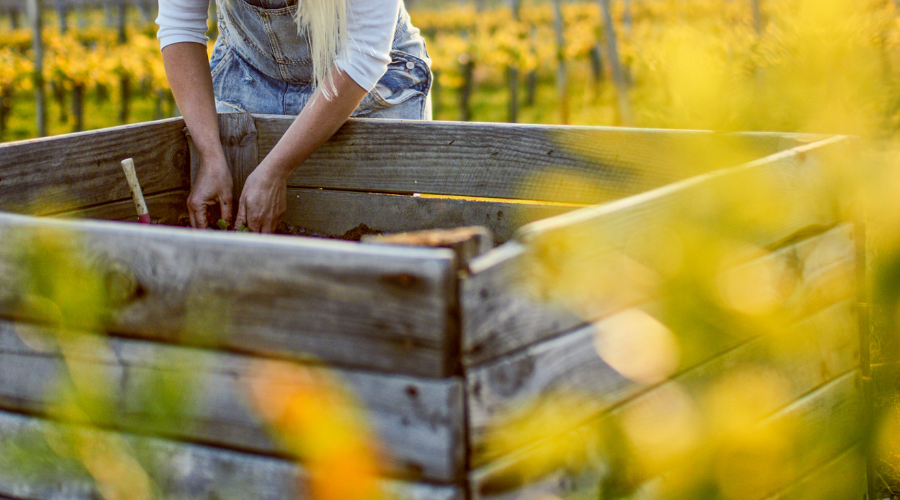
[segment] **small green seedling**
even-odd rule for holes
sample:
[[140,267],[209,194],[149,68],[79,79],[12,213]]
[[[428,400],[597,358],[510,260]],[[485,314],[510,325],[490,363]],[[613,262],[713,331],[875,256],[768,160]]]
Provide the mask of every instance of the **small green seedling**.
[[[221,230],[228,230],[228,224],[224,219],[220,219],[216,222],[216,226]],[[241,225],[233,229],[237,232],[252,232],[251,229],[244,225]]]

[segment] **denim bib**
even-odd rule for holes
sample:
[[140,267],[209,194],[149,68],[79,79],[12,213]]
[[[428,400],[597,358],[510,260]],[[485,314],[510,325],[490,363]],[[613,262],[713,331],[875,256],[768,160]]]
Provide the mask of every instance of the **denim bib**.
[[[296,0],[231,0],[229,8],[218,0],[219,36],[215,44],[210,62],[218,112],[245,111],[264,114],[297,115],[314,92],[312,64],[308,37],[305,32],[298,33],[295,17],[298,6]],[[432,79],[428,55],[418,29],[412,26],[405,8],[401,2],[391,50],[391,61],[386,72],[358,106],[352,115],[388,118],[426,119],[431,118],[429,93]]]

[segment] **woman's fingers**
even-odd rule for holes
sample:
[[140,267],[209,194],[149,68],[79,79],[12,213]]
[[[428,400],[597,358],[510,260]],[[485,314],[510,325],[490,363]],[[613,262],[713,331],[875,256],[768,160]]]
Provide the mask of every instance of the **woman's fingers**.
[[247,213],[246,204],[243,198],[242,198],[239,204],[237,215],[235,222],[235,228],[238,228],[242,226],[250,227],[247,223]]
[[278,226],[286,210],[286,185],[283,180],[266,175],[265,171],[258,169],[249,176],[244,186],[240,199],[236,226],[243,224],[254,232],[273,233]]
[[194,228],[207,228],[207,204],[204,200],[199,200],[193,196],[191,196],[188,201],[188,210],[191,222],[191,226]]
[[232,200],[230,196],[223,196],[219,198],[220,213],[221,219],[223,219],[230,227],[232,219]]
[[232,219],[232,183],[231,174],[224,164],[203,164],[197,176],[188,199],[188,207],[192,228],[208,228],[209,217],[216,218],[216,215],[208,215],[210,209],[219,208],[218,217],[229,223]]

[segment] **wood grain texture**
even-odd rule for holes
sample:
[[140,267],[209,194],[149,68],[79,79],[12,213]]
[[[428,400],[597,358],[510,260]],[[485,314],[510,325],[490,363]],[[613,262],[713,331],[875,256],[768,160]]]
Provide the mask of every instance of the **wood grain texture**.
[[493,237],[489,230],[482,226],[466,226],[449,229],[433,229],[392,234],[388,235],[365,235],[361,238],[362,243],[439,248],[449,248],[456,254],[461,280],[468,274],[468,263],[474,258],[490,250],[493,246]]
[[[586,322],[645,301],[654,296],[653,292],[639,287],[617,286],[615,296],[605,296],[605,301],[589,315],[581,314],[574,308],[568,308],[542,290],[540,278],[528,257],[525,246],[511,242],[471,262],[472,275],[461,283],[461,293],[464,363],[469,366],[476,365],[536,342],[573,329]],[[729,271],[737,281],[753,276],[760,290],[799,316],[855,293],[855,244],[852,224],[842,224],[818,236],[811,237],[735,267]],[[620,285],[627,283],[627,279],[611,279],[610,283]],[[614,273],[621,268],[610,265]]]
[[[186,500],[206,500],[212,498],[253,498],[277,500],[288,498],[311,498],[307,472],[299,465],[283,460],[210,447],[59,424],[45,420],[0,411],[0,445],[5,453],[0,453],[0,495],[29,500],[91,500],[104,497],[95,480],[82,463],[66,453],[63,443],[77,438],[107,450],[119,450],[134,458],[126,463],[116,462],[120,472],[133,464],[139,474],[126,478],[129,495],[140,492],[146,477],[161,498],[174,498]],[[378,483],[386,497],[401,500],[463,500],[464,496],[458,487],[388,480]],[[101,458],[114,456],[110,453]]]
[[[292,371],[334,383],[339,391],[347,390],[364,408],[363,421],[372,429],[383,452],[381,465],[394,476],[451,483],[464,475],[464,421],[462,385],[458,378],[426,379],[375,373],[278,364],[267,360],[140,341],[82,335],[66,336],[47,328],[0,320],[0,407],[15,411],[54,414],[67,403],[64,390],[84,396],[84,391],[109,394],[114,411],[104,423],[140,434],[155,434],[269,455],[292,455],[281,440],[273,439],[265,419],[258,412],[250,391],[253,384],[264,383],[262,368],[280,369],[285,380],[271,380],[282,391],[296,390],[302,382],[289,380]],[[99,377],[91,379],[101,387],[86,387],[73,377],[73,364],[83,380],[96,373]],[[166,396],[182,404],[166,406]],[[60,352],[59,339],[71,346]]]
[[382,246],[281,236],[230,233],[91,221],[69,221],[0,214],[0,232],[15,236],[0,247],[0,314],[46,319],[40,309],[27,312],[21,308],[29,300],[25,269],[35,265],[22,250],[38,251],[40,241],[69,244],[75,248],[65,257],[70,266],[80,254],[89,270],[108,284],[122,284],[102,327],[111,332],[178,343],[208,345],[245,352],[292,358],[316,359],[333,364],[435,377],[454,373],[459,360],[448,358],[458,344],[456,320],[456,270],[454,256],[450,250]]
[[864,452],[861,446],[854,446],[836,458],[818,468],[802,478],[796,483],[769,497],[765,500],[811,500],[827,498],[842,499],[865,499],[867,494],[866,465],[866,460]]
[[707,259],[699,267],[730,266],[758,255],[766,247],[777,247],[801,232],[837,224],[841,216],[831,196],[828,173],[823,165],[830,153],[843,153],[848,145],[843,137],[805,146],[736,168],[699,176],[622,200],[578,210],[523,226],[515,240],[520,246],[489,253],[471,263],[471,268],[483,270],[462,285],[463,351],[469,364],[561,332],[579,323],[645,300],[665,279],[672,254]]
[[[861,419],[863,408],[857,369],[845,374],[807,394],[794,396],[800,398],[759,422],[751,431],[766,435],[771,431],[785,440],[789,456],[779,456],[777,477],[746,475],[729,475],[726,480],[746,487],[741,491],[749,498],[761,499],[774,494],[839,456],[862,439]],[[606,498],[602,485],[611,472],[610,456],[599,450],[600,430],[609,416],[605,416],[557,438],[555,452],[561,453],[557,460],[545,462],[546,469],[530,469],[526,466],[537,459],[534,453],[546,453],[547,447],[531,448],[473,471],[470,484],[472,499],[511,499],[542,494],[561,496],[577,494],[593,498]],[[698,470],[693,462],[685,460],[661,478],[649,480],[639,488],[652,498],[681,498],[686,492],[678,490],[684,483],[678,478],[693,477],[710,471],[704,469]],[[661,398],[652,413],[646,413],[632,425],[648,425],[646,432],[653,432],[652,426],[662,424],[673,417],[670,398]],[[653,401],[647,398],[619,408],[618,413],[634,411],[635,405]],[[637,436],[642,432],[638,426],[635,431]],[[642,443],[649,446],[652,439]]]
[[129,199],[131,195],[119,162],[128,157],[133,158],[145,195],[189,187],[188,172],[188,149],[182,130],[184,126],[182,119],[178,118],[72,134],[0,144],[0,210],[41,215],[51,214],[75,208]]
[[762,428],[783,425],[782,421],[788,419],[787,424],[792,426],[797,440],[796,456],[793,462],[795,474],[788,478],[781,486],[785,487],[839,456],[846,449],[860,442],[865,434],[864,407],[859,370],[855,370],[830,382],[779,411],[761,423]]
[[759,157],[791,149],[800,146],[817,142],[828,139],[830,136],[822,134],[796,133],[768,132],[736,132],[728,135],[739,137],[741,141],[745,141],[749,147],[762,153]]
[[575,207],[558,205],[508,201],[467,200],[452,198],[436,198],[330,190],[289,188],[283,229],[289,233],[350,238],[363,233],[394,233],[428,229],[448,229],[465,226],[480,225],[489,229],[498,243],[504,243],[523,224],[570,211]]
[[[185,226],[188,219],[186,206],[189,190],[177,190],[169,192],[147,196],[145,198],[151,217],[151,224],[174,226]],[[132,222],[137,222],[137,217],[133,202],[124,200],[56,214],[54,216],[65,218],[80,218]]]
[[[537,440],[546,439],[555,431],[536,428],[543,420],[534,415],[553,414],[560,432],[566,431],[565,424],[574,427],[643,393],[636,401],[649,397],[657,390],[664,393],[670,389],[652,389],[645,384],[625,377],[610,365],[617,366],[621,360],[604,358],[595,347],[598,340],[611,333],[603,321],[562,337],[538,344],[491,364],[467,372],[467,384],[471,462],[475,466],[482,465],[517,447],[525,447]],[[859,365],[858,331],[856,327],[855,302],[848,300],[831,306],[802,321],[788,330],[749,340],[721,332],[725,340],[690,353],[691,361],[682,365],[673,383],[691,394],[702,394],[707,386],[750,367],[767,366],[791,387],[789,394],[799,395]],[[775,408],[760,408],[761,416]],[[503,440],[502,448],[491,441]]]
[[[706,171],[739,164],[774,153],[769,144],[758,141],[747,142],[739,137],[699,131],[692,131],[452,122],[423,122],[351,119],[325,144],[296,171],[289,181],[289,186],[397,193],[429,193],[449,195],[508,198],[592,204],[628,196]],[[269,152],[291,123],[290,117],[256,115],[260,160]]]

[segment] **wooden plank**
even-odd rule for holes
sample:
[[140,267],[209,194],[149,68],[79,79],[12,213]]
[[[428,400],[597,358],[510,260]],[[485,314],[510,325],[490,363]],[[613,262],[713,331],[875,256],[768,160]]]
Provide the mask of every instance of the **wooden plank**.
[[[151,224],[185,227],[188,220],[186,205],[189,190],[177,190],[169,192],[147,196],[145,198],[151,217]],[[130,199],[79,209],[73,211],[56,214],[57,217],[72,218],[81,218],[105,220],[137,222],[137,217],[134,204]]]
[[[149,342],[81,335],[69,338],[47,328],[0,320],[0,407],[15,411],[53,414],[68,401],[60,387],[86,390],[76,381],[73,386],[66,366],[80,365],[79,373],[95,374],[94,383],[100,385],[86,391],[109,392],[115,411],[102,424],[115,426],[140,434],[161,434],[177,438],[265,454],[290,455],[290,450],[272,436],[264,418],[260,417],[248,389],[261,381],[260,367],[270,365],[288,373],[293,369],[335,381],[346,388],[365,409],[363,419],[374,432],[384,452],[382,463],[393,475],[412,479],[451,482],[464,475],[463,411],[462,384],[459,378],[425,379],[367,372],[296,366],[283,366],[270,361],[216,352],[162,345]],[[159,401],[161,395],[172,389],[166,382],[177,381],[179,387],[175,388],[184,404],[173,410]],[[89,352],[68,350],[64,358],[56,343],[61,337],[77,345],[93,346]],[[280,381],[286,389],[295,381]]]
[[[806,395],[765,419],[753,428],[745,430],[743,436],[736,435],[725,441],[728,447],[711,457],[715,462],[716,478],[718,497],[728,498],[737,495],[750,499],[776,498],[783,493],[790,497],[824,487],[828,498],[854,498],[850,496],[831,496],[841,491],[859,492],[861,480],[863,493],[867,489],[865,461],[859,456],[845,465],[859,468],[832,475],[814,487],[804,484],[818,472],[834,467],[835,462],[841,463],[847,450],[864,446],[863,439],[866,433],[861,375],[858,369],[842,376]],[[699,475],[694,465],[683,464],[641,486],[642,493],[664,498],[688,498],[698,493],[696,484],[693,491],[683,487]],[[818,496],[800,498],[823,498]]]
[[794,484],[767,499],[768,500],[808,500],[828,498],[841,499],[867,499],[866,460],[862,446],[854,446],[839,456],[807,475]]
[[[650,293],[639,288],[623,287],[596,312],[595,317],[580,315],[540,293],[539,276],[535,276],[525,247],[511,242],[469,263],[473,274],[461,283],[461,293],[464,363],[470,366],[479,364],[535,342],[573,329],[589,320],[593,320],[647,300]],[[794,310],[798,317],[856,292],[847,290],[855,285],[855,254],[853,225],[842,224],[816,237],[812,237],[736,268],[730,272],[769,278],[770,283],[759,283],[767,292],[775,291],[783,306]],[[622,283],[621,279],[610,278],[610,283]],[[610,272],[619,270],[613,266]],[[789,283],[793,288],[784,288]]]
[[58,136],[0,144],[0,210],[41,215],[52,214],[81,207],[128,199],[131,195],[119,162],[129,156],[134,159],[139,180],[146,195],[189,187],[188,172],[188,150],[182,130],[184,126],[182,118],[154,122]]
[[[848,373],[819,388],[780,410],[745,432],[758,432],[762,435],[776,435],[783,439],[788,455],[780,455],[772,462],[766,462],[765,456],[753,464],[775,463],[783,474],[780,478],[761,477],[746,469],[743,474],[725,476],[725,480],[747,487],[740,492],[748,498],[763,498],[776,492],[836,457],[859,442],[863,435],[861,426],[862,398],[857,370]],[[526,450],[473,471],[470,483],[472,499],[513,499],[543,494],[563,497],[576,494],[592,498],[606,498],[602,484],[609,484],[617,470],[609,455],[600,451],[600,436],[609,416],[605,416],[556,438],[556,442]],[[643,484],[639,490],[652,498],[697,498],[683,487],[691,484],[690,478],[699,479],[713,473],[713,468],[703,466],[700,450],[687,450],[675,463],[676,467],[662,477]],[[672,420],[675,408],[667,405],[667,397],[656,401],[655,412],[645,415],[648,434],[654,432],[653,426]],[[621,425],[624,412],[633,411],[641,401],[652,402],[651,398],[643,398],[618,409],[614,416]],[[719,454],[716,468],[735,465],[721,462],[732,457],[741,458],[739,449],[735,455]],[[556,453],[555,460],[540,460],[549,449]],[[638,447],[631,451],[636,455],[653,452]],[[672,440],[673,434],[656,434],[659,439]],[[653,446],[653,438],[643,441],[644,446]],[[715,429],[705,428],[710,440]],[[535,462],[543,464],[543,468],[535,468]],[[762,484],[751,484],[755,480],[763,480]],[[638,426],[635,436],[642,434]],[[702,436],[698,446],[706,442]]]
[[762,152],[761,157],[773,154],[800,146],[817,142],[828,139],[830,136],[822,134],[798,133],[768,132],[736,132],[729,134],[740,138],[756,150]]
[[573,205],[518,202],[511,200],[493,200],[384,194],[314,189],[288,188],[287,209],[281,230],[291,233],[349,238],[364,233],[394,233],[428,229],[447,229],[465,226],[480,225],[489,229],[495,237],[497,243],[502,243],[511,238],[515,230],[526,223],[567,212],[578,207]]
[[447,376],[457,371],[456,259],[450,250],[368,245],[337,241],[269,235],[243,234],[92,221],[65,221],[0,213],[0,233],[10,235],[0,247],[0,315],[46,320],[46,311],[22,309],[29,299],[25,271],[29,263],[27,250],[38,252],[37,243],[70,244],[72,255],[58,256],[71,267],[79,255],[85,256],[85,266],[108,284],[117,284],[115,297],[101,327],[111,332],[192,345],[212,345],[237,351],[297,359],[317,359],[328,363],[433,377]]
[[[281,459],[253,455],[205,446],[63,425],[40,419],[0,411],[0,494],[30,500],[92,500],[106,497],[95,480],[82,463],[65,453],[65,443],[74,439],[93,444],[107,453],[94,457],[101,461],[108,460],[118,473],[106,476],[109,482],[126,478],[125,484],[119,483],[119,487],[127,487],[129,498],[151,498],[150,494],[141,497],[144,487],[152,488],[158,497],[188,500],[206,500],[212,498],[253,498],[279,500],[286,498],[310,498],[307,471],[297,465]],[[382,480],[378,486],[386,497],[404,500],[463,500],[464,496],[457,486]],[[116,456],[132,456],[128,461],[116,460]]]
[[[855,370],[831,382],[780,411],[762,422],[761,427],[775,427],[781,425],[784,420],[788,420],[787,424],[792,426],[797,438],[796,458],[793,462],[795,473],[787,479],[796,480],[835,458],[850,446],[859,443],[865,434],[864,406],[859,371]],[[784,487],[791,483],[784,483],[776,486]]]
[[671,256],[703,257],[697,264],[709,270],[737,263],[760,254],[765,247],[776,247],[798,233],[841,222],[838,211],[829,195],[824,164],[830,154],[842,154],[848,145],[846,139],[834,138],[742,166],[693,178],[615,202],[574,211],[524,226],[516,239],[520,244],[471,262],[475,275],[464,283],[461,298],[463,321],[463,351],[469,363],[495,356],[565,330],[577,324],[646,300],[662,282]]
[[[740,164],[773,153],[765,147],[763,151],[738,137],[701,131],[690,131],[458,122],[422,122],[351,119],[325,144],[299,168],[289,180],[289,186],[407,194],[422,193],[591,204],[629,196],[703,172]],[[260,160],[271,150],[292,122],[290,117],[256,115]]]
[[[534,276],[530,275],[531,269],[526,266],[526,247],[513,240],[470,262],[469,267],[471,274],[460,284],[460,300],[462,312],[462,354],[464,365],[471,366],[479,364],[543,339],[569,330],[583,324],[586,320],[559,304],[550,303],[534,292]],[[641,297],[619,296],[623,302],[640,302]]]
[[468,273],[468,264],[474,258],[490,250],[493,246],[493,236],[484,226],[466,226],[449,229],[433,229],[392,234],[370,235],[363,235],[361,239],[362,243],[441,248],[447,248],[453,250],[456,256],[461,275]]
[[[535,345],[491,364],[470,370],[466,376],[469,422],[469,438],[473,465],[482,465],[517,447],[525,447],[535,440],[546,439],[555,431],[534,427],[543,424],[544,419],[535,419],[535,415],[543,415],[557,422],[559,432],[566,431],[563,424],[574,427],[648,390],[648,385],[625,377],[616,370],[618,360],[604,359],[595,346],[597,341],[607,334],[618,316],[645,313],[630,310],[564,336]],[[722,331],[722,341],[691,353],[690,361],[683,360],[675,383],[692,393],[702,393],[704,387],[723,375],[749,366],[768,365],[791,385],[791,393],[795,397],[859,365],[858,333],[854,301],[846,300],[817,313],[784,332],[776,332],[750,340]],[[553,406],[556,399],[565,401],[554,414]],[[503,447],[494,445],[498,439],[502,439]],[[759,408],[764,413],[773,409]]]

